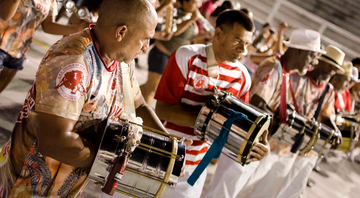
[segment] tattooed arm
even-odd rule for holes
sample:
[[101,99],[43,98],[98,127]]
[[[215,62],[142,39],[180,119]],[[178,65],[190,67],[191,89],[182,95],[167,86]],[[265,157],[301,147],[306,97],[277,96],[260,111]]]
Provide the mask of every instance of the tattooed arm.
[[0,0],[0,17],[1,19],[6,21],[12,18],[16,11],[21,0]]

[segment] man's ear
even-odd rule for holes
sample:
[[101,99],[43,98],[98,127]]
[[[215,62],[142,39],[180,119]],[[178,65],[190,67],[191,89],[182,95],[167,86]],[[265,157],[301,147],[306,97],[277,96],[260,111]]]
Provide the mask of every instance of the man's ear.
[[128,30],[127,26],[125,25],[121,25],[120,27],[119,25],[116,29],[115,35],[116,41],[120,42],[124,37]]
[[221,35],[222,33],[223,35],[223,32],[221,28],[220,27],[216,27],[214,37],[215,39],[219,39]]

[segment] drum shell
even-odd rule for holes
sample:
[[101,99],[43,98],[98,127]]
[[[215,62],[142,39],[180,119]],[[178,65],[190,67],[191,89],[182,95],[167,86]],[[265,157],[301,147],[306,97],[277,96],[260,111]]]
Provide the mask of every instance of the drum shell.
[[[268,129],[271,121],[271,117],[255,107],[249,104],[245,104],[235,97],[231,95],[226,94],[221,96],[219,104],[215,97],[210,98],[202,108],[199,113],[194,128],[195,134],[202,140],[210,144],[218,137],[225,121],[227,121],[230,114],[230,109],[243,113],[249,117],[245,120],[235,120],[230,129],[228,138],[222,151],[223,153],[232,159],[244,164],[252,144],[257,142],[264,130]],[[239,152],[243,150],[244,151],[242,156],[239,156]],[[239,161],[239,157],[243,158]]]
[[330,148],[332,144],[335,140],[338,135],[338,134],[335,130],[328,126],[324,124],[321,124],[320,134],[320,138],[317,141],[314,147],[314,151],[318,153],[319,155],[326,154]]
[[302,116],[297,114],[294,110],[290,109],[287,109],[287,112],[288,116],[286,122],[287,123],[280,124],[278,128],[272,137],[273,139],[277,139],[283,141],[287,144],[291,146],[295,144],[295,138],[303,129],[305,133],[304,140],[300,146],[299,150],[301,154],[305,154],[311,150],[314,144],[314,141],[316,141],[318,134],[319,125],[315,122],[312,122]]
[[358,134],[356,133],[357,129],[356,125],[352,124],[349,126],[340,126],[339,129],[341,131],[342,137],[342,142],[343,142],[341,147],[337,149],[339,150],[347,152],[351,152],[351,151],[354,147],[356,142],[358,139]]
[[[170,156],[164,152],[164,153],[147,148],[139,146],[132,152],[127,164],[126,169],[116,190],[123,192],[122,193],[140,197],[154,197],[163,183],[167,185],[163,194],[171,195],[180,175],[182,167],[184,163],[185,149],[185,144],[181,142],[177,142],[177,154],[183,157],[178,160],[176,160],[168,182],[164,182],[164,178],[169,164]],[[119,142],[114,139],[115,135],[126,136],[129,125],[125,123],[116,123],[109,123],[105,130],[99,150],[89,175],[89,178],[99,184],[104,184],[109,170],[109,166],[120,153],[124,145],[123,142]],[[141,143],[161,149],[168,152],[172,152],[173,146],[173,141],[168,137],[152,133],[148,131],[144,130],[143,135],[141,139]]]

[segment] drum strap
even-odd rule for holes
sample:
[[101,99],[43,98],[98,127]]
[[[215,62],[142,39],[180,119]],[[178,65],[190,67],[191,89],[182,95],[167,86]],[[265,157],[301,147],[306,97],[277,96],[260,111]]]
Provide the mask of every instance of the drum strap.
[[130,70],[129,65],[123,62],[121,63],[122,77],[123,88],[124,106],[124,113],[129,116],[134,115],[132,116],[136,117],[135,112],[135,108],[133,96],[131,87],[130,78]]
[[280,117],[280,124],[282,123],[286,123],[287,115],[287,82],[289,82],[290,86],[291,95],[292,95],[293,104],[297,113],[299,113],[299,108],[298,108],[294,93],[292,83],[291,76],[290,72],[289,72],[284,69],[285,67],[285,63],[283,58],[280,58],[280,56],[276,57],[280,60],[283,70],[283,78],[281,86],[281,92],[280,111],[279,113]]
[[219,74],[218,66],[217,62],[215,58],[215,54],[214,53],[212,44],[210,44],[205,47],[207,60],[207,67],[208,75],[210,78],[213,77],[217,77]]
[[217,158],[219,157],[222,150],[224,146],[227,141],[230,129],[235,120],[246,120],[248,117],[244,114],[230,109],[230,114],[228,118],[224,123],[219,135],[214,141],[209,149],[201,161],[187,181],[189,185],[193,186],[203,172],[211,161],[212,159]]
[[317,120],[318,117],[323,103],[325,96],[329,89],[329,84],[327,84],[326,87],[319,100],[319,102],[318,106],[314,115],[315,120]]

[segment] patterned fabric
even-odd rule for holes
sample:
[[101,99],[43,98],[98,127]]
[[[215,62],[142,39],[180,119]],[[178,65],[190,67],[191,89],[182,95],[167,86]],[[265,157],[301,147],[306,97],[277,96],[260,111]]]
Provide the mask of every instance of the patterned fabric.
[[[280,91],[281,86],[282,78],[281,66],[280,61],[275,58],[269,58],[264,61],[255,72],[252,77],[252,83],[253,85],[250,90],[250,97],[256,94],[262,98],[263,98],[273,112],[280,106]],[[321,96],[325,89],[325,82],[321,85],[317,85],[313,79],[309,75],[301,76],[296,73],[291,75],[291,77],[295,98],[301,114],[309,118],[313,117],[318,106],[318,103]],[[334,106],[334,99],[335,95],[334,90],[331,84],[329,90],[325,96],[323,104],[320,112],[320,116],[324,117],[328,117],[335,113]],[[290,92],[290,82],[287,85],[287,103],[292,105],[292,98]]]
[[[283,78],[280,61],[274,57],[266,59],[259,67],[252,76],[252,83],[253,85],[250,90],[250,97],[256,94],[262,98],[263,98],[273,112],[280,106],[281,97],[280,97],[282,77]],[[319,100],[326,87],[324,82],[322,85],[317,85],[310,75],[301,76],[294,72],[291,76],[294,94],[299,111],[300,114],[305,116],[310,119],[313,117],[318,106]],[[334,106],[335,100],[335,93],[332,85],[330,84],[329,90],[326,94],[324,99],[318,120],[322,117],[328,118],[330,115],[335,114]],[[281,156],[286,156],[290,155],[290,150],[292,145],[288,145],[282,141],[271,139],[269,143],[271,148],[271,151]],[[290,92],[290,83],[287,83],[287,103],[291,105],[293,101]],[[310,152],[307,156],[316,156],[316,153]]]
[[51,13],[56,3],[56,0],[21,0],[21,1],[17,10],[13,17],[10,20],[6,21],[0,19],[0,32],[1,36],[0,41],[0,48],[9,54],[14,58],[23,58],[29,49],[36,28],[45,20],[49,13]]
[[[207,70],[205,45],[189,45],[181,47],[171,55],[156,92],[155,99],[174,104],[185,104],[191,106],[196,106],[200,107],[204,105],[207,100],[214,94],[214,83],[216,83],[218,89],[227,91],[231,93],[235,96],[248,102],[248,91],[251,85],[251,80],[246,68],[238,62],[228,64],[218,63],[220,76],[218,81],[216,82],[216,77],[209,79]],[[188,147],[186,152],[187,156],[186,165],[188,165],[188,169],[193,169],[198,165],[208,149],[208,145],[198,139],[194,133],[194,129],[190,127],[179,126],[169,122],[165,122],[165,126],[168,130],[172,134],[194,140],[192,146]]]
[[[36,75],[36,80],[27,97],[12,134],[10,154],[10,158],[14,166],[15,175],[19,176],[13,188],[9,197],[29,197],[33,196],[48,197],[75,197],[80,194],[83,185],[86,181],[88,168],[69,166],[49,157],[42,156],[38,149],[37,133],[34,123],[37,112],[50,114],[77,121],[72,131],[84,135],[92,135],[97,132],[84,134],[83,130],[97,125],[102,119],[118,119],[123,111],[122,73],[120,64],[115,60],[109,68],[106,67],[91,36],[89,28],[84,31],[62,39],[53,45],[47,53],[41,63]],[[134,100],[140,99],[141,95],[138,83],[134,75],[134,67],[132,63],[130,77]],[[11,188],[10,184],[4,184],[0,183],[0,187]],[[0,167],[0,175],[2,170]]]

